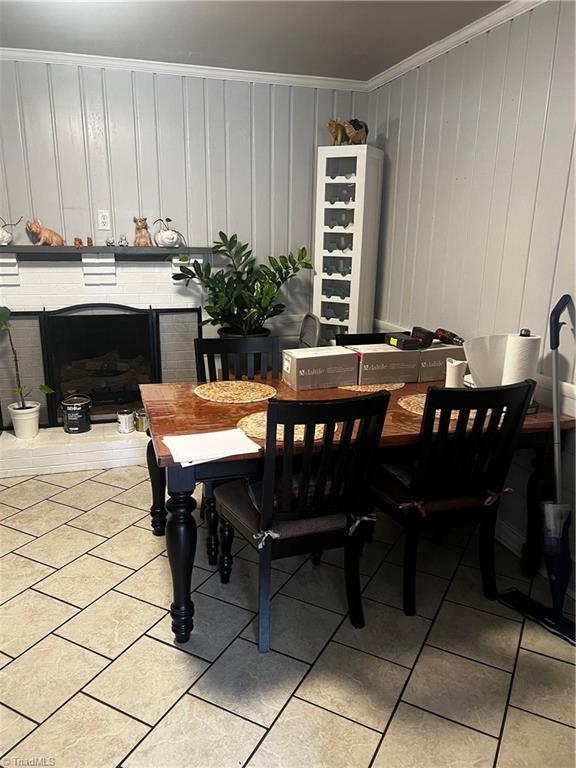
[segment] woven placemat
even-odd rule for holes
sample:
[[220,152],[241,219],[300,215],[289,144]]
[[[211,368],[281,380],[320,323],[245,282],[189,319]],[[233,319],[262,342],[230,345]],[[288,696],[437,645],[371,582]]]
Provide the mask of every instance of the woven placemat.
[[194,393],[203,399],[214,402],[223,403],[233,403],[237,404],[258,402],[270,399],[276,395],[276,389],[271,386],[255,382],[241,381],[225,381],[202,384],[195,388]]
[[403,388],[406,383],[383,383],[381,384],[351,385],[340,386],[339,389],[342,389],[355,392],[373,393],[384,390],[393,391]]
[[[423,416],[426,399],[426,394],[413,394],[415,395],[410,395],[399,398],[398,403],[402,408],[416,415]],[[451,411],[451,419],[458,419],[458,411]]]
[[[265,440],[266,436],[267,422],[267,414],[264,410],[243,417],[237,422],[237,426],[245,432],[250,437],[254,439]],[[294,430],[294,442],[303,442],[305,437],[305,425],[295,425]],[[318,425],[315,430],[315,440],[323,438],[324,429],[323,425]],[[282,443],[284,436],[284,429],[282,425],[277,428],[277,441]]]

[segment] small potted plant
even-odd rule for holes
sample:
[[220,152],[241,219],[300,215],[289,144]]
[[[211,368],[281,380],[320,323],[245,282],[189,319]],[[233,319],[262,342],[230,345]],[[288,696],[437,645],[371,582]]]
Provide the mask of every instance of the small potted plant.
[[[6,333],[13,358],[16,386],[14,391],[18,398],[16,402],[8,405],[8,410],[10,414],[14,428],[16,437],[23,439],[30,439],[35,437],[39,430],[39,419],[41,403],[27,399],[33,390],[22,384],[18,358],[10,328],[10,310],[6,307],[0,307],[0,333]],[[53,389],[44,384],[38,387],[41,392],[48,394],[53,393]]]
[[180,271],[172,275],[174,281],[185,281],[186,286],[194,279],[198,280],[207,291],[207,301],[203,309],[210,316],[204,323],[219,326],[218,334],[225,337],[267,335],[271,332],[264,327],[267,320],[284,312],[285,305],[279,301],[282,286],[303,269],[311,269],[312,265],[305,248],[300,248],[296,256],[292,253],[277,258],[270,256],[267,263],[257,264],[249,245],[240,242],[235,234],[230,237],[220,231],[218,241],[214,241],[213,253],[223,256],[229,261],[223,268],[213,270],[209,263],[201,264],[197,261],[179,266]]

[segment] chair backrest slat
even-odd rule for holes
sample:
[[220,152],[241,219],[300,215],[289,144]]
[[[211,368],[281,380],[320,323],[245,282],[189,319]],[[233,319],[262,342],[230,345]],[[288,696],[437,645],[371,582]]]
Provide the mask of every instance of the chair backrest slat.
[[[503,486],[512,458],[513,451],[523,423],[535,386],[532,380],[521,383],[500,387],[465,390],[429,387],[421,428],[419,445],[412,484],[412,493],[436,497],[482,494],[488,490],[499,491]],[[450,419],[451,412],[457,412],[457,419]]]
[[280,369],[278,337],[267,337],[246,337],[231,339],[195,339],[195,350],[198,381],[202,382],[211,381],[217,381],[220,371],[222,380],[229,380],[233,375],[235,379],[245,378],[253,381],[258,371],[261,379],[272,378],[279,378]]
[[307,424],[305,428],[305,432],[301,465],[301,480],[298,492],[298,510],[303,511],[308,506],[309,502],[308,498],[309,494],[312,465],[314,454],[314,445],[316,430],[315,425]]
[[292,497],[293,485],[292,481],[294,457],[294,423],[284,425],[281,490],[281,511],[284,513],[289,513],[292,506]]
[[[359,474],[365,476],[375,460],[390,394],[384,391],[361,397],[329,401],[288,401],[270,400],[268,404],[267,440],[265,449],[262,517],[261,524],[269,527],[276,516],[288,519],[317,516],[347,511],[356,515],[368,500],[368,483],[357,486]],[[279,449],[268,442],[276,437],[278,426],[283,426],[282,459],[276,457]],[[304,425],[304,440],[295,440],[295,426]],[[315,440],[316,431],[322,428],[322,436]],[[346,499],[355,502],[347,505]]]

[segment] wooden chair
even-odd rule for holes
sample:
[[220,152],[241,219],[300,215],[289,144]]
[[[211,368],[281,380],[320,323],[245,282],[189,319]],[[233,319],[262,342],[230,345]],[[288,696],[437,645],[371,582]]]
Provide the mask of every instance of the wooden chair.
[[381,344],[385,343],[385,333],[359,333],[357,334],[338,334],[335,336],[336,346],[343,346],[365,344]]
[[[404,527],[404,563],[403,604],[406,615],[415,614],[415,590],[418,531],[426,524],[438,529],[480,522],[480,559],[483,590],[486,598],[495,599],[497,595],[494,565],[494,533],[500,496],[512,490],[504,487],[515,447],[535,386],[533,380],[522,383],[494,388],[462,389],[429,388],[422,421],[419,444],[413,465],[383,463],[374,474],[370,488],[375,506],[390,515]],[[453,412],[457,417],[451,420]]]
[[195,350],[198,381],[202,382],[245,378],[251,380],[255,378],[266,379],[269,375],[273,378],[278,378],[280,369],[278,337],[269,336],[265,337],[247,337],[235,339],[209,339],[201,338],[195,339]]
[[[233,339],[211,339],[199,338],[195,339],[195,351],[198,382],[237,379],[255,379],[264,380],[270,375],[273,379],[279,377],[280,368],[279,357],[279,337],[267,336],[269,337],[249,337]],[[218,558],[218,516],[216,510],[214,496],[215,483],[204,483],[200,515],[206,520],[207,532],[207,556],[210,565],[216,565]]]
[[[223,584],[228,582],[232,567],[231,547],[235,530],[239,531],[257,550],[259,557],[259,648],[262,653],[270,648],[270,613],[271,563],[274,559],[338,547],[345,548],[345,579],[351,622],[356,628],[364,625],[360,593],[359,560],[362,537],[358,529],[369,500],[368,481],[371,465],[380,439],[390,393],[380,392],[366,397],[327,402],[269,401],[263,480],[261,484],[261,495],[242,480],[221,485],[215,490],[216,504],[221,523],[220,577]],[[303,442],[294,442],[295,425],[305,425]],[[277,445],[278,427],[283,427],[283,444]],[[316,427],[323,425],[323,436],[315,441]]]

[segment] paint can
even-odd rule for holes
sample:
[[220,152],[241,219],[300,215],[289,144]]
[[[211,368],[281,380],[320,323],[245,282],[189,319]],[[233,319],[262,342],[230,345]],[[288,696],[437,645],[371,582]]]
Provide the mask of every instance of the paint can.
[[133,432],[135,429],[135,425],[134,412],[131,410],[120,410],[117,414],[117,426],[118,432],[124,434]]
[[148,422],[147,415],[145,409],[140,409],[135,412],[135,427],[136,431],[141,432],[145,432],[148,428]]
[[61,405],[63,414],[63,427],[65,432],[73,434],[86,432],[91,430],[90,413],[90,409],[92,405],[92,401],[87,395],[72,395],[65,398],[61,401]]

